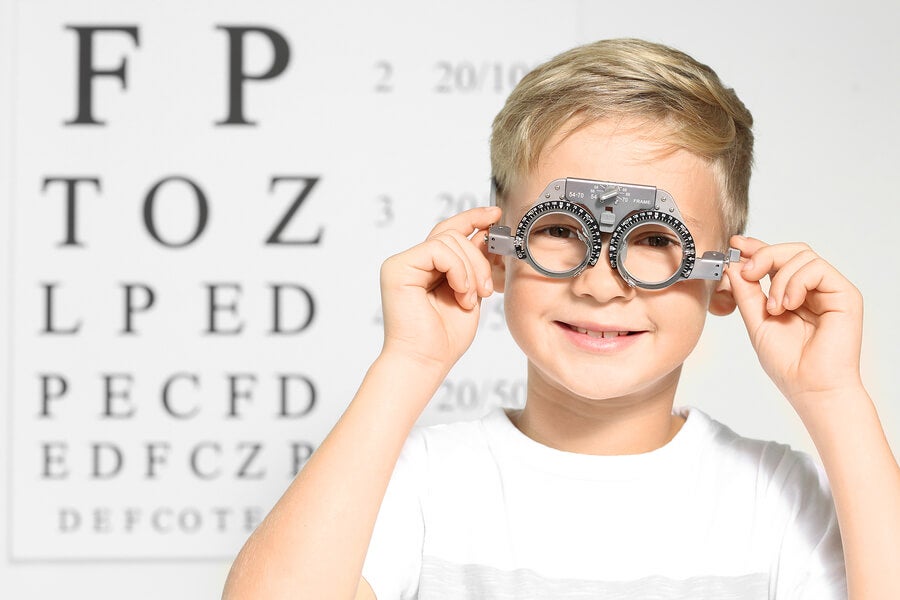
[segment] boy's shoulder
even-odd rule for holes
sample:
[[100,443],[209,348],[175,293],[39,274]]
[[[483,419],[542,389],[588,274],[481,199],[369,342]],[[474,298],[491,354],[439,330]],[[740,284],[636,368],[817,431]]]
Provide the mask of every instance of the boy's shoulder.
[[774,441],[746,437],[737,433],[726,425],[712,418],[696,408],[690,408],[690,414],[698,421],[702,421],[705,434],[700,441],[702,451],[698,457],[698,469],[709,472],[707,478],[716,480],[719,486],[740,485],[752,487],[757,497],[791,503],[799,502],[803,496],[815,495],[830,498],[830,491],[823,468],[814,458],[804,452],[793,449],[790,445]]

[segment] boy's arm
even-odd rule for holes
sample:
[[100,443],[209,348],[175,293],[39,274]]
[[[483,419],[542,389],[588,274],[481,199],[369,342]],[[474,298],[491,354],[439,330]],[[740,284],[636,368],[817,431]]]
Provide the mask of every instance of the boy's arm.
[[499,208],[469,210],[438,225],[425,242],[384,262],[381,281],[386,339],[381,353],[369,370],[347,410],[263,522],[247,541],[230,570],[223,597],[229,600],[245,598],[337,598],[372,597],[371,590],[361,579],[361,572],[379,508],[401,449],[415,422],[453,364],[469,346],[477,329],[480,299],[491,294],[490,269],[479,235],[467,238],[473,231],[482,230],[499,219]]
[[[861,381],[859,368],[862,328],[862,298],[857,289],[835,269],[803,244],[782,244],[770,246],[751,238],[733,237],[732,242],[750,261],[727,271],[733,294],[763,367],[794,407],[816,446],[831,485],[844,551],[850,600],[900,599],[900,470],[888,444],[874,406]],[[758,282],[768,274],[772,280],[767,298]]]

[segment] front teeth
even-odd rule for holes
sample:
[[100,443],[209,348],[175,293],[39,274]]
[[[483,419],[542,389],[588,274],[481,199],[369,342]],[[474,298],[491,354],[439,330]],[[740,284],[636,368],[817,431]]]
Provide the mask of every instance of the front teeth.
[[585,334],[593,338],[611,338],[619,336],[623,336],[628,335],[628,331],[607,331],[601,332],[597,331],[593,331],[578,327],[572,327],[572,329],[580,333]]

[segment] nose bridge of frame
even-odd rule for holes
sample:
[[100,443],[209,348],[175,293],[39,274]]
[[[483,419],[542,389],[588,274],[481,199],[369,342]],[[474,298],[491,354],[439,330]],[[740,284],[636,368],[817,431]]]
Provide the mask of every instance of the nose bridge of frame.
[[636,211],[657,210],[683,220],[671,194],[664,190],[651,186],[600,181],[574,178],[556,180],[547,186],[542,198],[546,198],[551,189],[556,193],[558,186],[563,192],[562,196],[571,202],[582,204],[590,210],[597,221],[601,233],[612,233],[617,225],[628,216]]

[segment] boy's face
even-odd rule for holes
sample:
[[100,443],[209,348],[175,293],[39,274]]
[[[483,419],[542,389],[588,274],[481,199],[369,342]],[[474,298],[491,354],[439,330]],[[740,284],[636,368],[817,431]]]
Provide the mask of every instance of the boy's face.
[[[603,238],[603,254],[597,264],[573,278],[553,279],[541,275],[524,261],[511,257],[493,257],[495,288],[504,291],[506,317],[511,334],[529,358],[529,392],[568,393],[587,399],[610,399],[674,393],[681,365],[698,341],[707,311],[724,315],[735,309],[725,277],[719,282],[692,280],[680,282],[658,292],[632,288],[609,266],[607,235]],[[536,170],[510,190],[504,208],[503,223],[514,227],[549,182],[558,178],[572,177],[655,186],[671,192],[695,241],[698,255],[707,250],[722,250],[723,226],[718,207],[718,191],[712,168],[704,160],[684,150],[674,150],[654,139],[655,127],[633,120],[607,119],[583,127],[568,136],[557,133],[546,145]]]

